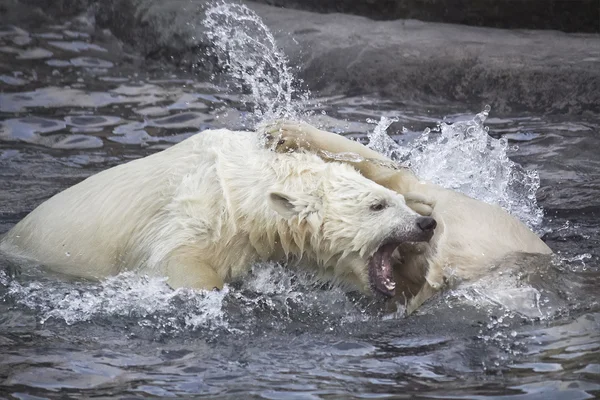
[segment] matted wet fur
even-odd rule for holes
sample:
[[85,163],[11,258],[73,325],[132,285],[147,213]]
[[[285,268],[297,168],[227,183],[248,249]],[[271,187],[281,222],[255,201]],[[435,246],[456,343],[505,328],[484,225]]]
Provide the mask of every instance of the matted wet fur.
[[246,272],[254,262],[265,261],[297,263],[314,268],[322,274],[366,292],[376,289],[387,294],[393,293],[391,264],[381,256],[377,265],[372,261],[388,243],[429,240],[433,232],[432,219],[423,217],[407,207],[402,196],[367,179],[350,166],[342,163],[328,163],[310,153],[278,154],[266,149],[255,132],[236,132],[223,129],[202,132],[161,152],[102,171],[45,201],[10,230],[0,242],[0,250],[13,256],[29,259],[60,273],[87,278],[101,278],[129,270],[167,277],[170,286],[213,290]]
[[396,298],[405,302],[408,314],[413,311],[450,281],[475,279],[487,273],[493,266],[513,253],[528,253],[551,254],[551,249],[533,232],[524,224],[497,205],[492,205],[431,183],[420,181],[410,170],[396,166],[391,160],[359,143],[336,134],[320,130],[306,123],[287,121],[281,121],[261,128],[268,146],[279,152],[293,152],[302,150],[314,153],[328,161],[345,162],[357,169],[364,176],[383,186],[403,195],[407,205],[423,215],[432,216],[437,222],[435,233],[429,244],[404,244],[394,254],[394,272],[397,287]]

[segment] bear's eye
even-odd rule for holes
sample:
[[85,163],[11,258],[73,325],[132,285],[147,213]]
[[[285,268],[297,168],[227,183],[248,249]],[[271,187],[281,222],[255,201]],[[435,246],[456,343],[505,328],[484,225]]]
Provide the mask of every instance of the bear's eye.
[[387,201],[383,200],[381,201],[380,201],[371,205],[370,208],[373,211],[381,211],[388,207]]

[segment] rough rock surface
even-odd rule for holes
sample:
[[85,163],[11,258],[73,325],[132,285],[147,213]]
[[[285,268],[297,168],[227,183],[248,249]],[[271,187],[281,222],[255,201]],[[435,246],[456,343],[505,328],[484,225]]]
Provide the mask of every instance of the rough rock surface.
[[421,0],[252,0],[260,3],[315,12],[330,13],[335,12],[359,15],[381,20],[406,19],[416,19],[424,21],[451,23],[501,28],[538,29],[550,29],[571,32],[600,32],[600,3],[596,0],[429,0],[425,1]]
[[[279,45],[308,87],[319,94],[374,93],[397,100],[434,102],[457,101],[478,105],[490,103],[496,111],[527,110],[544,113],[573,113],[600,112],[600,34],[571,34],[554,31],[524,30],[508,30],[406,20],[376,21],[364,17],[342,14],[323,14],[280,8],[248,1],[248,6],[257,12],[274,33]],[[210,72],[215,68],[214,59],[206,55],[211,46],[203,32],[202,19],[206,0],[104,0],[93,5],[90,12],[94,12],[98,25],[109,29],[118,37],[148,58],[158,58],[188,66],[194,64],[201,71]],[[66,4],[75,0],[62,0]]]
[[425,97],[463,101],[476,101],[493,104],[495,109],[520,108],[544,111],[577,112],[593,109],[597,111],[600,103],[600,36],[595,34],[569,34],[553,31],[506,30],[404,20],[376,22],[363,17],[335,14],[317,14],[299,11],[291,12],[271,7],[252,5],[276,34],[276,38],[294,65],[300,65],[301,76],[314,88],[330,93],[353,91],[365,92],[376,91],[401,99],[417,99]]
[[[326,94],[355,93],[377,93],[400,100],[413,101],[458,101],[478,104],[491,103],[497,111],[514,109],[574,113],[597,111],[600,106],[600,34],[570,34],[553,31],[507,30],[421,22],[413,20],[375,21],[363,17],[339,14],[321,14],[280,8],[254,3],[248,3],[264,20],[274,33],[279,44],[310,89]],[[106,24],[121,38],[146,43],[147,55],[168,54],[178,60],[200,59],[205,68],[211,63],[201,57],[210,45],[203,39],[201,22],[203,1],[178,0],[166,2],[151,0],[125,0],[103,3],[99,21]]]

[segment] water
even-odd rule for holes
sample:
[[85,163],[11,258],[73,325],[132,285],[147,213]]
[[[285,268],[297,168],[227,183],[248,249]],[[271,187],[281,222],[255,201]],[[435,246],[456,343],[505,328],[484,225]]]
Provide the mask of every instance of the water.
[[[552,263],[525,262],[514,275],[497,275],[453,290],[425,305],[417,314],[405,319],[360,296],[323,283],[304,271],[291,271],[280,265],[256,265],[249,276],[219,292],[200,293],[188,290],[171,291],[162,279],[125,274],[99,282],[65,279],[30,265],[14,277],[15,268],[2,258],[0,264],[0,397],[14,398],[194,396],[216,398],[412,397],[459,398],[592,398],[600,393],[599,227],[600,163],[597,154],[600,120],[597,116],[498,115],[453,104],[398,104],[376,96],[307,98],[273,45],[255,56],[267,60],[257,82],[267,86],[255,93],[248,82],[238,89],[236,78],[227,89],[168,65],[132,66],[118,50],[118,41],[111,35],[93,35],[92,22],[77,18],[57,24],[0,29],[0,51],[11,61],[0,65],[0,232],[4,232],[45,199],[96,172],[153,153],[208,127],[251,128],[262,118],[283,115],[305,118],[327,129],[361,139],[438,183],[503,206],[541,233],[558,255]],[[256,29],[264,29],[246,10],[222,5],[227,13],[242,12]]]
[[463,193],[486,202],[500,205],[533,228],[539,227],[543,217],[543,211],[537,204],[536,194],[540,184],[537,170],[526,170],[508,158],[508,138],[494,139],[489,134],[489,128],[484,124],[489,115],[491,106],[487,106],[471,120],[457,121],[452,124],[438,123],[434,130],[426,128],[422,134],[405,146],[399,145],[387,135],[387,127],[399,120],[382,117],[368,137],[370,147],[413,170],[420,178]]
[[207,8],[203,24],[207,29],[206,33],[210,42],[214,44],[216,54],[222,67],[227,73],[236,78],[241,87],[249,90],[251,104],[258,121],[266,121],[278,118],[299,118],[303,101],[308,101],[309,93],[300,88],[301,82],[297,81],[288,65],[285,55],[280,52],[272,34],[258,15],[244,5],[221,2]]

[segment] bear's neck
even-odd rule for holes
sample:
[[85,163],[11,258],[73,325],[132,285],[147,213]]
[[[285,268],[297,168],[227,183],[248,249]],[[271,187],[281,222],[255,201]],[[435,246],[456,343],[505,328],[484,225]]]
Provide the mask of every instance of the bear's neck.
[[312,225],[309,221],[295,217],[290,219],[285,219],[268,206],[256,206],[257,202],[254,207],[244,210],[239,208],[235,220],[236,228],[246,233],[250,245],[261,261],[279,261],[292,262],[301,260],[318,262],[319,258],[318,250],[322,244],[318,240],[319,236],[313,233],[319,228]]
[[[249,244],[260,260],[267,261],[318,260],[318,235],[312,235],[319,227],[312,226],[309,221],[294,218],[287,220],[272,209],[267,200],[270,192],[288,191],[299,193],[314,191],[315,182],[324,179],[326,166],[320,159],[314,160],[312,155],[307,155],[311,159],[296,159],[303,156],[282,155],[268,152],[263,164],[244,165],[248,168],[256,168],[253,174],[257,178],[251,181],[247,179],[248,170],[244,175],[221,170],[221,177],[224,178],[223,193],[226,200],[231,225],[238,234],[243,232],[247,236]],[[235,168],[239,172],[239,163]]]

